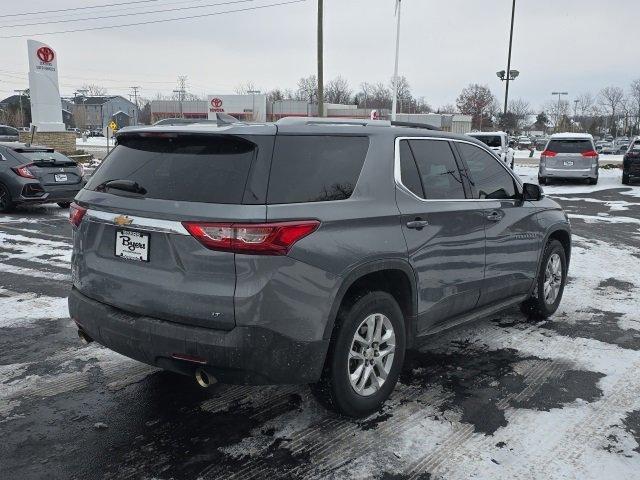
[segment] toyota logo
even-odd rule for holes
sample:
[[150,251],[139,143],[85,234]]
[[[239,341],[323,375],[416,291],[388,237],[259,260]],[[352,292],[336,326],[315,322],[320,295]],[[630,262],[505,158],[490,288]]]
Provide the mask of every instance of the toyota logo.
[[53,50],[49,47],[43,46],[38,49],[36,53],[37,57],[43,62],[46,63],[50,63],[54,60],[55,56],[55,54]]
[[221,107],[223,103],[221,99],[217,98],[213,98],[211,101],[211,103],[212,107],[216,108],[220,108]]

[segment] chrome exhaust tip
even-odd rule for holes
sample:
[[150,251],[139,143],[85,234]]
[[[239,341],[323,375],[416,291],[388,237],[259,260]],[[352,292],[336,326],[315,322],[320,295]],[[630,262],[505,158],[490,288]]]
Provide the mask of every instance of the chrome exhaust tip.
[[94,340],[87,333],[80,329],[78,331],[78,336],[83,344],[87,345],[93,342]]
[[215,378],[209,374],[205,370],[198,368],[195,372],[195,378],[197,383],[203,388],[207,388],[218,381]]

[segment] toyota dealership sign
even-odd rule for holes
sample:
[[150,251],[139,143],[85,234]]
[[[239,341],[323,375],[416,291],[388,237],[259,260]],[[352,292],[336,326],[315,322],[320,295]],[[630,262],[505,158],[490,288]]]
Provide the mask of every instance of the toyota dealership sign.
[[29,82],[32,119],[32,124],[36,125],[39,131],[64,131],[65,127],[62,121],[62,112],[58,81],[57,60],[57,54],[51,46],[35,40],[27,40],[29,67]]
[[218,113],[224,113],[235,117],[241,120],[254,121],[258,121],[262,122],[266,121],[266,95],[262,94],[247,94],[243,95],[208,95],[208,118],[215,121]]

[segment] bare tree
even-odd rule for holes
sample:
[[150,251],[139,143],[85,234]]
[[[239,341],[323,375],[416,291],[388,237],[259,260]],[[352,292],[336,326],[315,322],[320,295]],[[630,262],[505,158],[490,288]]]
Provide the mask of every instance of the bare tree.
[[253,81],[246,81],[246,82],[239,84],[234,88],[234,92],[239,95],[243,95],[247,94],[251,91],[255,91],[259,90]]
[[324,98],[326,103],[345,104],[350,103],[352,99],[352,90],[347,81],[343,77],[339,76],[326,83],[324,91]]
[[441,106],[436,109],[436,113],[447,114],[453,114],[457,112],[457,109],[455,105],[451,104],[446,104]]
[[561,100],[560,102],[556,101],[549,101],[544,107],[544,111],[552,121],[555,130],[559,131],[563,129],[567,129],[568,125],[570,110],[569,102],[565,100]]
[[277,88],[271,90],[266,93],[267,101],[270,102],[278,101],[286,99],[285,98],[285,94],[281,89]]
[[521,130],[526,122],[529,116],[533,115],[533,112],[529,103],[529,102],[521,98],[510,100],[508,107],[508,111],[514,114],[516,130]]
[[311,76],[301,78],[298,82],[297,86],[297,90],[295,93],[295,100],[304,100],[312,102],[315,100],[317,101],[317,92],[318,88],[317,77],[314,75],[309,75]]
[[624,98],[624,92],[622,88],[613,86],[604,87],[600,92],[599,97],[600,104],[610,113],[613,130],[613,135],[617,137],[617,124],[616,113],[619,109]]
[[497,100],[487,85],[471,84],[462,90],[456,101],[457,107],[461,113],[468,115],[472,115],[472,124],[473,128],[482,129],[483,119],[490,119],[489,115],[492,104]]
[[593,95],[589,92],[585,92],[576,97],[577,103],[577,113],[580,117],[584,117],[588,115],[591,111],[596,102],[596,100]]
[[107,90],[105,87],[95,84],[84,84],[78,91],[86,91],[86,96],[103,96],[107,94]]

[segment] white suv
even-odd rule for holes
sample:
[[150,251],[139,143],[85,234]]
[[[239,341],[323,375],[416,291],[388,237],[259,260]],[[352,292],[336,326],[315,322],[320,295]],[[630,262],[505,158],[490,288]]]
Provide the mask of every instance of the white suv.
[[513,169],[514,167],[514,149],[510,147],[507,133],[502,131],[498,131],[496,132],[478,132],[468,133],[467,135],[471,136],[484,143],[493,151],[494,151],[499,158]]

